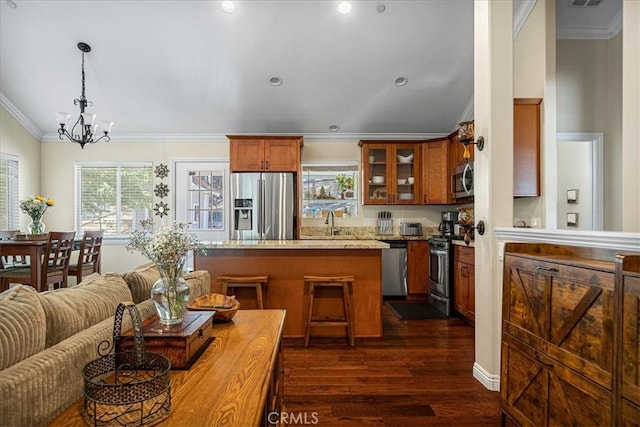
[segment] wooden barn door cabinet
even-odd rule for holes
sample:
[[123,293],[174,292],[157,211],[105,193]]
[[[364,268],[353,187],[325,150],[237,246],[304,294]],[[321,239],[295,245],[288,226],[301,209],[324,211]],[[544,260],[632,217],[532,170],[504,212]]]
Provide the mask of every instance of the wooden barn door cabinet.
[[620,315],[617,332],[621,345],[621,350],[618,355],[618,361],[620,368],[620,392],[616,399],[620,407],[619,417],[616,421],[616,425],[627,426],[636,426],[640,424],[640,255],[632,256],[619,256],[616,265],[616,277],[621,289],[619,295]]
[[[503,284],[503,312],[501,379],[501,398],[503,414],[519,425],[596,425],[600,426],[621,425],[625,416],[634,416],[640,413],[640,375],[638,368],[640,349],[639,338],[640,276],[629,276],[626,286],[621,286],[622,273],[616,273],[616,253],[612,250],[539,244],[508,243],[505,248]],[[637,425],[640,418],[636,418],[626,425]],[[620,310],[624,299],[625,310]]]

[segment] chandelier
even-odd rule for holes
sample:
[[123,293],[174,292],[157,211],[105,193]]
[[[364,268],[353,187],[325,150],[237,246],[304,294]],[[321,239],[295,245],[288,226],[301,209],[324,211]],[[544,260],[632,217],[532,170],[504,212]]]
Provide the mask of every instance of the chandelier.
[[[77,46],[82,53],[82,92],[80,98],[74,100],[74,105],[79,105],[80,110],[80,114],[70,131],[68,126],[71,114],[64,112],[57,112],[57,119],[59,126],[58,133],[61,141],[65,135],[70,141],[80,144],[81,148],[84,148],[85,144],[97,142],[104,139],[107,143],[110,139],[109,134],[114,122],[107,121],[103,121],[99,124],[95,124],[96,114],[85,112],[86,106],[93,106],[92,102],[87,100],[85,94],[85,84],[84,55],[91,51],[91,46],[81,41]],[[98,137],[97,130],[100,125],[102,128],[103,135]]]

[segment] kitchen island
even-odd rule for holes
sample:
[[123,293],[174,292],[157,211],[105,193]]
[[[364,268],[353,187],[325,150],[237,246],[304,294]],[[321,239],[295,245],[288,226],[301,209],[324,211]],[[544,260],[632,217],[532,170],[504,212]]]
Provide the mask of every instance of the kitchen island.
[[[269,283],[266,289],[265,307],[271,309],[286,309],[287,313],[283,333],[286,338],[302,338],[304,334],[308,302],[308,287],[303,280],[304,275],[339,275],[348,274],[356,277],[352,287],[351,306],[355,337],[382,337],[381,306],[382,302],[381,273],[382,250],[388,248],[388,244],[374,240],[269,240],[265,241],[210,241],[200,242],[207,251],[196,251],[194,258],[194,269],[210,271],[211,279],[211,292],[221,292],[215,277],[232,274],[243,275],[269,275]],[[342,305],[337,290],[327,289],[322,298],[316,298],[316,312],[319,316],[338,317],[342,315]],[[235,292],[241,303],[241,309],[256,307],[255,295],[251,290],[239,288]],[[322,336],[342,336],[346,333],[342,327],[316,327],[312,334]]]

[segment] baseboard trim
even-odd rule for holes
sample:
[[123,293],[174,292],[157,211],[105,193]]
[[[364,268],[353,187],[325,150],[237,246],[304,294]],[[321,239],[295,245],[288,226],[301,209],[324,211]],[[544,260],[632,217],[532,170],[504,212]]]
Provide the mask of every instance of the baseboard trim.
[[491,374],[485,370],[482,366],[478,365],[476,361],[473,366],[473,374],[474,378],[480,382],[484,387],[491,391],[500,391],[500,376]]

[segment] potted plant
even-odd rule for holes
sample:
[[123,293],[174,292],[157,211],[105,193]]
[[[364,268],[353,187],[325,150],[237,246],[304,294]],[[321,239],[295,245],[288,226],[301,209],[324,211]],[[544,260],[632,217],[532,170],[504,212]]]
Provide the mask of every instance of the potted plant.
[[338,174],[335,178],[336,181],[341,194],[341,198],[343,199],[346,197],[353,197],[353,191],[355,179],[354,175]]

